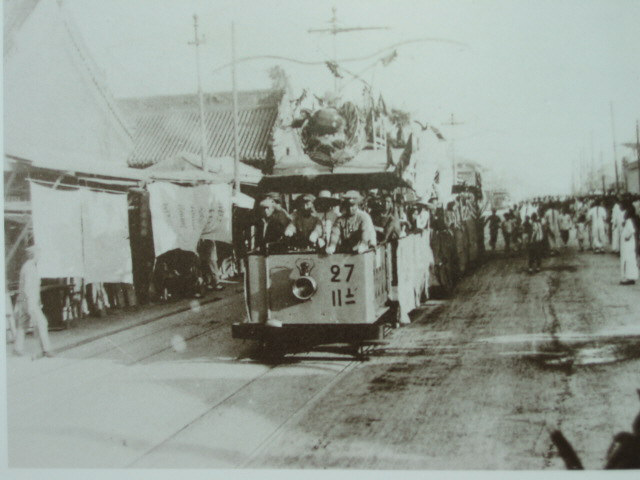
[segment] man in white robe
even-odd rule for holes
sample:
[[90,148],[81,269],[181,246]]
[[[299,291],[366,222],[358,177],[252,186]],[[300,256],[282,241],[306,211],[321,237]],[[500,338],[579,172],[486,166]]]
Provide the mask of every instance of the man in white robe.
[[612,230],[612,241],[611,248],[612,252],[617,253],[620,251],[620,238],[623,227],[624,219],[624,212],[621,205],[621,201],[619,198],[612,210],[611,226]]
[[625,218],[620,238],[621,241],[620,246],[621,278],[621,284],[626,285],[633,285],[638,279],[639,274],[636,255],[636,233],[634,224],[629,211],[624,211]]
[[591,239],[594,253],[604,253],[604,246],[606,243],[606,233],[605,224],[607,217],[606,209],[600,205],[600,201],[597,200],[593,202],[592,208],[588,211],[588,218],[591,230]]
[[561,245],[560,224],[559,226],[560,215],[553,202],[544,214],[544,223],[546,226],[550,249],[552,254],[557,254]]

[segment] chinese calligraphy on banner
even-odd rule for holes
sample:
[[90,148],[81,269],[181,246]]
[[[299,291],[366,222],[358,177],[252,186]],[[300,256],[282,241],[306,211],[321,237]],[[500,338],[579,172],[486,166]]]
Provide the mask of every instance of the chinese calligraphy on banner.
[[197,242],[201,238],[227,242],[231,242],[231,187],[225,184],[213,185],[204,185],[192,187],[182,187],[174,184],[157,182],[149,185],[150,203],[155,252],[157,256],[174,249],[179,249],[196,252]]

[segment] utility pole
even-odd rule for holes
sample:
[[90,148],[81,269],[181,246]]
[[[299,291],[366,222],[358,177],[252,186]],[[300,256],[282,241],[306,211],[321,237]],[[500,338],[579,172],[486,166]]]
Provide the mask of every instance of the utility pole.
[[232,86],[233,108],[234,142],[234,193],[237,197],[240,191],[239,172],[239,142],[238,109],[236,74],[236,56],[235,33],[235,25],[232,21],[231,31],[232,59]]
[[204,105],[203,94],[201,86],[200,61],[199,52],[199,46],[205,43],[204,37],[198,37],[198,16],[194,14],[193,16],[194,24],[194,41],[189,43],[189,45],[194,45],[196,50],[197,85],[199,101],[200,120],[201,140],[201,156],[202,168],[204,172],[206,167],[205,162],[207,151],[207,141],[204,114]]
[[615,171],[615,185],[616,193],[620,192],[619,191],[619,176],[618,171],[617,152],[616,148],[615,125],[615,121],[613,103],[614,102],[610,101],[611,125],[612,130],[613,152],[613,156]]
[[638,172],[639,190],[640,192],[640,129],[638,119],[636,122],[636,148],[638,167]]
[[[332,9],[332,16],[329,22],[331,26],[327,28],[308,29],[307,33],[328,33],[332,35],[332,51],[333,57],[332,62],[336,69],[338,65],[337,60],[337,34],[356,31],[373,30],[387,30],[390,28],[385,26],[351,27],[338,27],[337,10],[335,6]],[[334,73],[334,93],[338,93],[338,78]]]
[[590,152],[591,156],[590,177],[590,189],[595,191],[597,188],[597,175],[595,165],[594,148],[593,135],[593,131],[591,131],[590,136]]
[[606,195],[605,178],[604,158],[602,150],[600,152],[600,163],[602,171],[601,175],[603,195]]
[[[453,185],[457,185],[457,177],[455,153],[455,139],[453,133],[451,136],[451,145],[452,167],[453,181]],[[449,122],[444,123],[444,125],[453,126],[457,126],[462,125],[465,123],[455,121],[453,112]]]

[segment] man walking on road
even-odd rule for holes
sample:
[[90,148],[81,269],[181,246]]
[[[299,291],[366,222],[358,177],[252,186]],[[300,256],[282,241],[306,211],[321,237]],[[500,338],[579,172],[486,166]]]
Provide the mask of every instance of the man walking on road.
[[606,237],[605,224],[607,216],[606,211],[599,200],[595,200],[592,207],[589,211],[588,217],[591,227],[591,236],[593,244],[594,253],[604,253],[604,246],[606,242]]
[[490,241],[490,246],[493,251],[496,247],[497,238],[501,223],[501,219],[497,214],[495,207],[490,215],[487,219],[484,224],[489,223]]
[[529,273],[538,272],[540,271],[542,253],[543,229],[536,213],[533,213],[531,219],[530,226],[527,226],[526,230],[530,231],[528,238],[528,269]]
[[611,225],[612,231],[611,250],[615,253],[619,253],[621,244],[621,233],[623,228],[623,224],[625,219],[625,214],[621,203],[621,199],[619,196],[618,200],[613,207],[612,212]]
[[633,285],[638,279],[638,269],[636,253],[636,229],[632,218],[631,205],[624,212],[624,221],[620,239],[620,249],[621,281],[621,285]]
[[35,247],[29,247],[27,250],[27,260],[21,268],[19,278],[19,292],[15,310],[16,320],[16,335],[14,347],[15,354],[20,356],[24,354],[25,330],[30,322],[34,325],[41,345],[44,356],[49,357],[54,356],[51,349],[48,332],[48,322],[41,308],[40,287],[40,278],[37,271],[37,257]]
[[555,203],[551,203],[544,215],[545,224],[549,241],[549,248],[552,255],[559,253],[559,249],[561,241],[560,234],[560,226],[559,224],[560,216],[556,207]]

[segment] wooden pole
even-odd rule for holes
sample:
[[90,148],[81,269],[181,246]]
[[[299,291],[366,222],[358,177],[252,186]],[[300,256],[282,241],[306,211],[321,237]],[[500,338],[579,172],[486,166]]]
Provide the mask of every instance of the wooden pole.
[[615,127],[615,120],[614,113],[613,104],[614,103],[610,102],[611,122],[612,133],[613,151],[613,157],[615,172],[615,186],[616,192],[619,192],[619,176],[618,171],[617,152],[616,148]]
[[638,119],[636,122],[636,151],[637,155],[638,171],[639,191],[640,193],[640,129]]
[[205,170],[205,162],[207,151],[206,132],[204,114],[204,105],[203,94],[201,86],[200,61],[199,54],[199,46],[205,42],[198,35],[198,16],[194,14],[193,16],[194,24],[194,41],[189,43],[190,45],[194,45],[196,49],[197,86],[199,103],[201,143],[201,155],[202,169]]
[[239,173],[239,142],[238,107],[236,77],[236,56],[235,33],[235,25],[232,21],[231,31],[232,41],[232,78],[233,108],[234,142],[234,192],[237,196],[240,190]]

